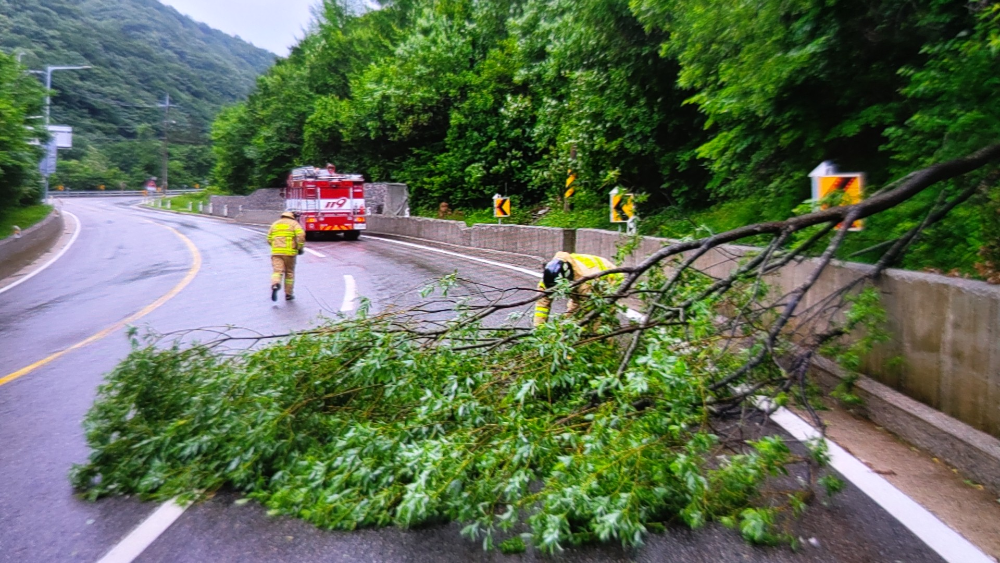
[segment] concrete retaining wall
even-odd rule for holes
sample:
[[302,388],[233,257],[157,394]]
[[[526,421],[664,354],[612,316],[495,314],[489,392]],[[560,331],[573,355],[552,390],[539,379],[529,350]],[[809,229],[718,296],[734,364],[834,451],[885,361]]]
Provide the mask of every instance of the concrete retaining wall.
[[[888,314],[891,341],[877,348],[863,362],[862,371],[876,380],[916,400],[996,437],[1000,437],[1000,286],[925,273],[891,269],[884,273],[877,285],[882,295],[882,303]],[[838,262],[829,267],[806,297],[800,311],[814,305],[840,287],[869,273],[873,267],[863,264]],[[725,247],[707,254],[695,264],[715,277],[728,274],[752,247]],[[595,230],[580,230],[577,234],[577,252],[612,256],[622,239],[617,233]],[[777,290],[788,292],[806,281],[816,267],[816,261],[808,260],[787,266],[768,280]],[[654,252],[669,241],[649,238],[627,262],[631,263]]]
[[43,220],[30,228],[23,231],[20,238],[10,237],[0,240],[0,279],[16,273],[50,249],[58,239],[64,228],[64,221],[62,215],[55,210]]

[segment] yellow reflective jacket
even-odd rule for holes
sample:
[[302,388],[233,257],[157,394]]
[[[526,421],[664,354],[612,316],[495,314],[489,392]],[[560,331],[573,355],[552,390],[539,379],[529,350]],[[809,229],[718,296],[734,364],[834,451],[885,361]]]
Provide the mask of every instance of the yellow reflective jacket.
[[[609,260],[599,256],[582,254],[573,254],[559,251],[553,258],[567,262],[572,266],[573,274],[573,281],[617,267],[614,263]],[[547,321],[553,299],[547,295],[536,301],[534,321],[534,326],[540,326]],[[573,313],[577,307],[576,299],[571,296],[567,304],[567,313]],[[578,296],[590,291],[588,283],[574,289],[574,294]],[[621,281],[624,277],[620,274],[614,274],[608,277],[613,281]],[[540,281],[539,290],[545,291],[544,286]]]
[[299,249],[305,247],[305,233],[298,221],[286,218],[282,218],[271,225],[267,237],[271,250],[271,255],[283,255],[294,256],[298,254]]

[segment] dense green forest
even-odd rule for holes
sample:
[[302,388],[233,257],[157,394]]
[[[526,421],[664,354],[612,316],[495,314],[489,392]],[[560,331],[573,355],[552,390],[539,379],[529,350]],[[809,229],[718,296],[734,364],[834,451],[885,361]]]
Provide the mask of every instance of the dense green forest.
[[[645,231],[678,236],[703,221],[715,227],[786,216],[809,196],[808,172],[823,160],[833,160],[843,171],[865,171],[870,188],[877,188],[925,164],[961,154],[1000,137],[1000,98],[997,93],[1000,9],[995,1],[891,0],[767,0],[727,2],[712,0],[387,0],[379,10],[357,13],[329,0],[313,32],[261,79],[247,101],[225,110],[214,126],[217,182],[238,191],[278,184],[291,165],[329,161],[373,179],[408,182],[417,207],[433,209],[441,200],[468,209],[485,207],[494,192],[511,194],[522,210],[554,208],[541,223],[580,226],[604,226],[606,192],[618,186],[644,194]],[[924,237],[908,259],[913,267],[957,267],[970,273],[997,214],[988,190]],[[938,196],[934,192],[910,203],[853,236],[845,251],[852,254],[912,226],[917,211]],[[573,214],[563,216],[559,199],[570,167],[580,176]],[[521,220],[538,220],[525,212]]]
[[[114,189],[123,184],[136,189],[149,176],[161,176],[162,162],[161,143],[165,130],[171,142],[170,185],[177,186],[204,181],[213,164],[208,131],[220,108],[245,97],[254,85],[255,78],[273,63],[275,55],[192,20],[155,0],[0,0],[0,50],[21,62],[24,71],[44,69],[48,65],[92,65],[90,70],[53,73],[51,122],[75,127],[74,149],[60,152],[59,170],[53,181],[73,189],[93,189],[102,184]],[[167,121],[162,104],[169,93],[172,106]],[[44,83],[44,76],[27,76],[38,84]],[[27,117],[41,115],[37,106]],[[0,112],[0,118],[6,122],[10,117]]]

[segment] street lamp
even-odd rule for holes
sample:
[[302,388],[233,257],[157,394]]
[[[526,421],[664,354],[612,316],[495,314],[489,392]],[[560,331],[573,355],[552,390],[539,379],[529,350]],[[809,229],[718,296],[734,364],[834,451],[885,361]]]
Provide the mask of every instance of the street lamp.
[[84,70],[92,68],[91,66],[46,66],[46,81],[45,85],[46,89],[45,124],[47,128],[50,120],[51,90],[51,80],[53,71],[70,70]]

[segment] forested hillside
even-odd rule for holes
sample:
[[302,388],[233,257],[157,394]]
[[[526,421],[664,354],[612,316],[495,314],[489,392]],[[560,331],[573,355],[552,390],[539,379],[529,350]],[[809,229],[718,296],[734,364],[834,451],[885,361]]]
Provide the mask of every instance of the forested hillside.
[[[417,207],[434,208],[442,200],[464,208],[483,208],[494,192],[512,194],[520,209],[558,208],[568,168],[578,172],[580,187],[571,216],[553,210],[541,222],[550,224],[605,226],[606,192],[617,185],[644,194],[645,231],[682,236],[703,221],[715,226],[786,216],[809,195],[808,172],[822,160],[834,160],[843,171],[864,171],[873,189],[923,165],[956,155],[1000,138],[1000,98],[997,94],[1000,15],[996,1],[813,0],[737,2],[710,0],[385,0],[381,9],[357,15],[329,0],[317,29],[262,79],[249,99],[222,114],[214,127],[219,182],[239,190],[276,184],[292,164],[329,161],[372,178],[410,183]],[[926,236],[910,257],[912,267],[957,265],[970,272],[997,216],[987,190]],[[849,254],[896,236],[939,196],[933,192],[876,222],[845,245]],[[948,186],[941,197],[947,200],[955,186]]]
[[26,69],[44,69],[46,65],[90,65],[90,70],[53,73],[52,123],[75,127],[75,149],[61,152],[59,173],[54,180],[76,189],[92,189],[100,184],[117,187],[122,182],[135,188],[148,176],[161,176],[160,140],[164,132],[164,110],[160,106],[168,93],[175,107],[170,110],[168,129],[171,145],[170,185],[200,182],[212,166],[208,129],[220,108],[247,95],[257,76],[271,65],[275,55],[194,21],[155,0],[0,0],[0,50],[19,58]]

